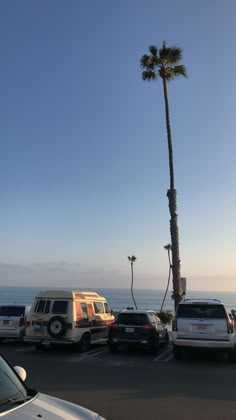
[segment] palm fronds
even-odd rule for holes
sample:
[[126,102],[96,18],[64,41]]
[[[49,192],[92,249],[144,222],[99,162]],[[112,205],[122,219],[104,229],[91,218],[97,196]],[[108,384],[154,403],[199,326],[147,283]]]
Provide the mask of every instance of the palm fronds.
[[148,71],[143,71],[142,74],[142,79],[144,80],[148,80],[148,81],[157,79],[158,76],[156,72],[150,70]]
[[178,76],[182,76],[187,77],[187,73],[184,65],[178,64],[182,58],[182,50],[174,45],[167,47],[165,40],[160,49],[153,45],[149,46],[150,55],[144,54],[140,61],[140,65],[145,69],[142,73],[142,79],[148,81],[155,80],[160,74],[160,77],[169,80],[173,79]]

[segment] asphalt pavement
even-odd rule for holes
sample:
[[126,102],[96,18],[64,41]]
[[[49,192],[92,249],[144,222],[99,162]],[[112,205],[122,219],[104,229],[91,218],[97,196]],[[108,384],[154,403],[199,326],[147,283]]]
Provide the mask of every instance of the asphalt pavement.
[[107,345],[94,346],[87,352],[82,354],[71,350],[71,348],[62,348],[38,350],[33,346],[6,341],[0,344],[0,352],[14,365],[23,366],[27,372],[27,384],[41,392],[55,396],[79,404],[99,413],[109,420],[139,420],[176,419],[206,420],[234,419],[236,415],[235,386],[236,380],[236,364],[229,363],[223,354],[207,353],[185,354],[184,360],[174,361],[172,354],[172,347],[162,349],[159,355],[155,356],[143,351],[122,351],[116,354],[110,354]]

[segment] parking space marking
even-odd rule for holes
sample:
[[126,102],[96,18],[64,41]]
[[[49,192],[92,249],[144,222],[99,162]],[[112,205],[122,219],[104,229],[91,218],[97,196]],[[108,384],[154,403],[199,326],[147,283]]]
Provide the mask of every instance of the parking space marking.
[[71,354],[69,358],[68,356],[66,359],[63,359],[70,363],[77,362],[75,363],[82,362],[86,359],[95,359],[97,356],[108,353],[108,349],[106,347],[104,348],[99,350],[97,349],[93,349],[88,351],[84,353]]
[[108,349],[106,348],[104,348],[99,350],[95,349],[94,349],[90,351],[80,354],[80,357],[91,358],[92,358],[100,354],[107,353],[108,353]]
[[30,347],[25,347],[18,349],[16,349],[16,352],[29,352],[36,349],[34,348],[36,347],[32,346]]
[[173,360],[173,354],[172,354],[166,359],[162,361],[165,362],[169,362],[172,358]]
[[167,350],[159,355],[159,356],[152,360],[155,362],[167,362],[173,358],[172,350],[170,349]]
[[122,366],[126,365],[124,366],[130,365],[130,366],[134,364],[134,362],[132,361],[122,361],[120,360],[116,361],[112,360],[114,361],[110,361],[110,364],[113,366]]

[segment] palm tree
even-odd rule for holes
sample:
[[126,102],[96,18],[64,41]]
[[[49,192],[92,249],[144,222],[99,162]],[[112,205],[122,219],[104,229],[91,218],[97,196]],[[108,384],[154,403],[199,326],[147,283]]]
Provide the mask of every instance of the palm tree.
[[132,257],[128,256],[128,259],[131,265],[131,293],[134,304],[136,309],[138,309],[136,303],[135,298],[134,300],[133,289],[133,264],[137,258],[134,255],[130,256]]
[[150,55],[143,55],[141,59],[141,66],[145,69],[142,73],[142,78],[149,81],[154,80],[160,77],[163,83],[167,136],[169,159],[170,185],[167,195],[169,201],[170,221],[171,246],[172,250],[172,261],[173,283],[173,297],[176,309],[178,304],[182,299],[182,293],[180,267],[179,246],[179,239],[177,213],[177,193],[175,188],[174,177],[173,151],[172,142],[168,97],[167,82],[179,76],[187,77],[185,66],[180,64],[182,57],[182,50],[175,46],[167,47],[164,41],[162,46],[159,50],[154,46],[149,47]]
[[165,248],[168,252],[169,269],[169,271],[167,285],[164,297],[162,303],[160,311],[161,314],[163,308],[166,297],[169,287],[171,271],[172,267],[171,260],[170,256],[171,246],[172,245],[168,244],[164,246],[164,250]]

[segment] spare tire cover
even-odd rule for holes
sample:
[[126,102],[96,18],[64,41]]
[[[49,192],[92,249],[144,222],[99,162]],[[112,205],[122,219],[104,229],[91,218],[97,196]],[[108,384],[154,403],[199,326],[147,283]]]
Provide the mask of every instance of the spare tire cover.
[[67,328],[65,320],[62,317],[58,316],[54,316],[48,321],[47,330],[49,335],[54,338],[58,338],[62,337],[65,333]]

